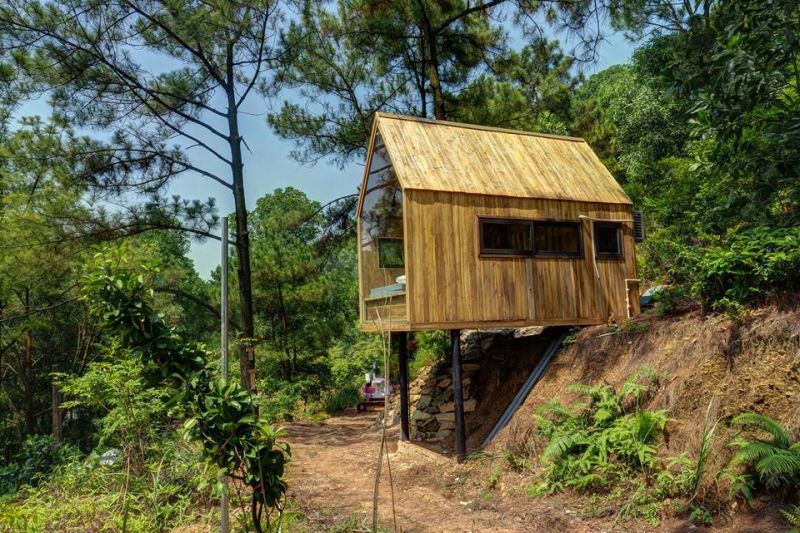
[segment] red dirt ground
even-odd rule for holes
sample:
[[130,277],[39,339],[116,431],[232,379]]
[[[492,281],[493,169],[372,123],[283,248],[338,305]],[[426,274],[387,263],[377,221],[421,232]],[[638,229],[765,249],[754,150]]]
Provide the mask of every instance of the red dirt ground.
[[[473,460],[461,466],[446,458],[436,459],[414,449],[397,451],[397,428],[387,432],[394,489],[397,530],[408,533],[429,532],[572,532],[576,533],[622,531],[630,529],[602,524],[591,525],[579,517],[577,511],[570,509],[569,500],[561,497],[531,498],[525,495],[526,485],[506,481],[504,476],[495,488],[489,488],[490,465],[487,460]],[[287,427],[288,440],[293,443],[293,461],[289,474],[290,497],[301,507],[314,531],[322,531],[355,517],[362,528],[368,529],[371,521],[374,482],[380,443],[381,431],[374,412],[360,414],[350,413],[332,418],[320,424],[292,424]],[[393,530],[391,499],[388,471],[384,460],[380,484],[379,523],[386,529]]]

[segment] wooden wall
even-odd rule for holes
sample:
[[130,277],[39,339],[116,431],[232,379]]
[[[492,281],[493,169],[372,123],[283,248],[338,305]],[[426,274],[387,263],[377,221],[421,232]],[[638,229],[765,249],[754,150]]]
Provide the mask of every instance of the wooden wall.
[[[597,259],[599,278],[595,274],[589,221],[583,222],[583,258],[516,257],[480,257],[477,216],[546,220],[577,221],[580,214],[601,219],[631,219],[630,205],[502,197],[418,190],[405,190],[404,222],[409,329],[443,329],[568,324],[594,324],[624,320],[627,316],[625,278],[636,278],[632,222],[623,224],[623,259]],[[633,314],[638,313],[638,291],[632,302]]]

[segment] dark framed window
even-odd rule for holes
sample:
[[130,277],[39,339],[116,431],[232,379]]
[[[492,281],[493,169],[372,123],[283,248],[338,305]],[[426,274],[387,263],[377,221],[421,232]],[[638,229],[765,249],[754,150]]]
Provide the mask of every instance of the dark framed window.
[[582,256],[582,233],[579,223],[567,222],[534,222],[533,226],[534,238],[534,247],[536,255],[544,255],[578,257]]
[[379,268],[404,268],[404,254],[403,239],[391,238],[378,238],[379,264]]
[[578,257],[582,256],[582,246],[580,224],[571,222],[554,222],[514,219],[484,218],[480,217],[479,222],[480,253],[487,255],[531,256]]
[[622,226],[620,223],[598,222],[594,222],[594,237],[595,253],[597,258],[623,258],[622,237]]
[[530,221],[513,219],[498,219],[480,218],[480,235],[481,253],[509,255],[533,255],[532,228]]

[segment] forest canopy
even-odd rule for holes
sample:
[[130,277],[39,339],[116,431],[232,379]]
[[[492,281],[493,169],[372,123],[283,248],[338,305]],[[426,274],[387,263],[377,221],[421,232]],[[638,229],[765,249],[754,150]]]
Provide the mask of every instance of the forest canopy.
[[[230,240],[231,346],[239,356],[237,376],[244,390],[257,390],[258,424],[326,416],[354,403],[361,378],[384,353],[380,338],[358,332],[354,223],[355,191],[326,205],[310,198],[311,194],[288,186],[258,198],[245,198],[246,180],[275,180],[271,168],[252,168],[240,123],[247,115],[245,104],[258,106],[262,131],[292,145],[297,164],[322,162],[339,166],[363,159],[374,114],[378,111],[584,137],[645,216],[648,238],[637,250],[640,274],[648,285],[669,284],[669,295],[699,303],[704,311],[739,315],[746,307],[800,288],[800,5],[794,0],[537,2],[530,0],[453,1],[213,2],[127,2],[0,0],[0,459],[0,493],[12,497],[26,485],[61,483],[65,487],[101,487],[97,458],[114,449],[126,456],[106,500],[59,525],[79,528],[93,511],[121,524],[132,508],[138,518],[126,526],[144,531],[167,529],[193,516],[176,511],[216,497],[219,464],[179,438],[170,410],[172,391],[139,354],[105,327],[87,288],[103,268],[111,279],[130,280],[170,340],[181,339],[202,361],[204,380],[218,377],[220,270],[203,280],[188,255],[194,239]],[[636,47],[630,62],[599,69],[596,64],[605,36],[622,31]],[[233,214],[219,214],[216,198],[185,198],[171,194],[171,185],[185,179],[201,197],[213,184],[236,205]],[[417,338],[419,361],[440,356],[444,340],[436,333]],[[169,505],[148,496],[165,487],[177,491],[188,478],[194,488]],[[218,236],[220,216],[230,216],[231,235]],[[27,112],[33,101],[46,102],[46,117]],[[58,517],[38,515],[45,527]]]

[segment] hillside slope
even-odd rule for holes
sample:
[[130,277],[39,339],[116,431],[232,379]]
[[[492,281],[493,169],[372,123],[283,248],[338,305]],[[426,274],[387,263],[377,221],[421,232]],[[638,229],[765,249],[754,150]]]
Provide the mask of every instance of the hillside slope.
[[[751,512],[734,513],[737,506],[725,506],[723,494],[726,487],[713,477],[728,463],[731,453],[727,445],[732,432],[725,423],[740,412],[753,411],[775,418],[796,435],[800,430],[800,308],[793,306],[782,308],[773,306],[752,311],[739,323],[720,316],[704,317],[694,310],[679,316],[665,318],[644,314],[617,331],[605,326],[584,328],[577,334],[574,342],[561,350],[511,422],[490,446],[491,451],[535,455],[528,447],[534,427],[534,411],[552,398],[566,404],[578,399],[578,395],[570,390],[570,385],[577,383],[595,384],[606,383],[618,386],[639,369],[646,365],[658,372],[660,385],[645,407],[652,409],[667,409],[670,418],[662,448],[664,456],[676,456],[682,453],[696,456],[700,443],[703,422],[709,409],[712,417],[722,420],[716,435],[703,489],[722,514],[715,518],[715,526],[732,527],[731,531],[748,530],[739,520],[750,520]],[[781,520],[773,505],[766,504],[768,511],[755,530],[785,531],[788,525]]]

